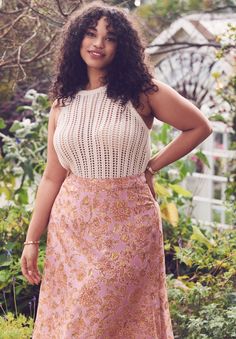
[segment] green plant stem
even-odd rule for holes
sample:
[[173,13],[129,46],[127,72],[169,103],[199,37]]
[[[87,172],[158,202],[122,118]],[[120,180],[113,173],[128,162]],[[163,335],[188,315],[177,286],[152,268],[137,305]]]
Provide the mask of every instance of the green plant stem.
[[6,300],[5,293],[3,293],[3,296],[6,308],[6,313],[8,313],[7,301]]
[[16,318],[18,316],[17,307],[16,300],[15,285],[15,281],[13,276],[13,290],[14,302],[15,310]]

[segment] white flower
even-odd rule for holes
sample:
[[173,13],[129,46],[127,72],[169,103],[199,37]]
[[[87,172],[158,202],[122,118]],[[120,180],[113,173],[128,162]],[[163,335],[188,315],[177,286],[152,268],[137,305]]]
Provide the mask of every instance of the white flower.
[[30,100],[34,100],[36,96],[37,92],[36,90],[32,89],[31,89],[27,91],[25,95],[25,98]]
[[31,125],[31,121],[28,117],[27,119],[23,119],[22,124],[24,127],[30,126]]
[[169,169],[168,172],[169,178],[172,180],[174,180],[178,178],[179,176],[179,171],[176,169]]

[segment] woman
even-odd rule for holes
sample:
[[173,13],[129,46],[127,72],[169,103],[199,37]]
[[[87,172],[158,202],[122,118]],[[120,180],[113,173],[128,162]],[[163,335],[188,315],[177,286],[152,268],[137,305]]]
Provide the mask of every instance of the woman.
[[[168,86],[152,77],[144,61],[144,49],[138,34],[126,13],[116,8],[98,2],[74,12],[63,29],[57,55],[57,73],[52,88],[54,102],[49,116],[48,135],[48,153],[47,164],[38,189],[33,215],[29,227],[21,260],[23,274],[31,284],[41,282],[37,266],[38,243],[43,230],[47,227],[47,243],[44,270],[40,290],[38,307],[33,339],[44,338],[56,339],[75,338],[100,338],[171,339],[173,335],[167,295],[162,227],[159,207],[155,199],[154,176],[160,169],[187,154],[211,133],[209,122],[197,108]],[[160,152],[151,158],[150,149],[150,134],[154,117],[181,130],[181,134]]]

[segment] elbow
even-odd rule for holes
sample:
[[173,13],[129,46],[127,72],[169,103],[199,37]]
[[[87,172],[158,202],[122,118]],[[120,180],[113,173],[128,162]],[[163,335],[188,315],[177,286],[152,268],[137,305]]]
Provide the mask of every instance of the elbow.
[[213,129],[210,122],[208,121],[207,121],[201,126],[200,131],[201,129],[201,133],[204,138],[204,139],[211,135],[213,131]]
[[210,136],[213,132],[213,130],[212,125],[208,122],[205,127],[205,132],[206,130],[205,134],[206,132],[206,137]]
[[207,137],[211,135],[213,131],[211,124],[206,123],[199,125],[193,129],[187,130],[182,130],[183,133],[186,132],[190,131],[193,132],[193,135],[197,135],[196,136],[199,141],[200,142],[204,141]]
[[198,139],[199,143],[202,142],[211,135],[213,131],[212,127],[210,123],[206,123],[202,124],[196,128],[196,132],[198,136]]

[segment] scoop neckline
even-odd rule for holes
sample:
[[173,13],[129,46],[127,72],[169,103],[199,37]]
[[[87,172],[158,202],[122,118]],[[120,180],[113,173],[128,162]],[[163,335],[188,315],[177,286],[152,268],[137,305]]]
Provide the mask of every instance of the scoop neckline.
[[106,89],[107,85],[103,85],[103,86],[98,87],[94,89],[87,90],[83,89],[84,90],[79,90],[78,92],[79,96],[81,93],[82,95],[87,94],[91,94],[96,93],[102,91]]

